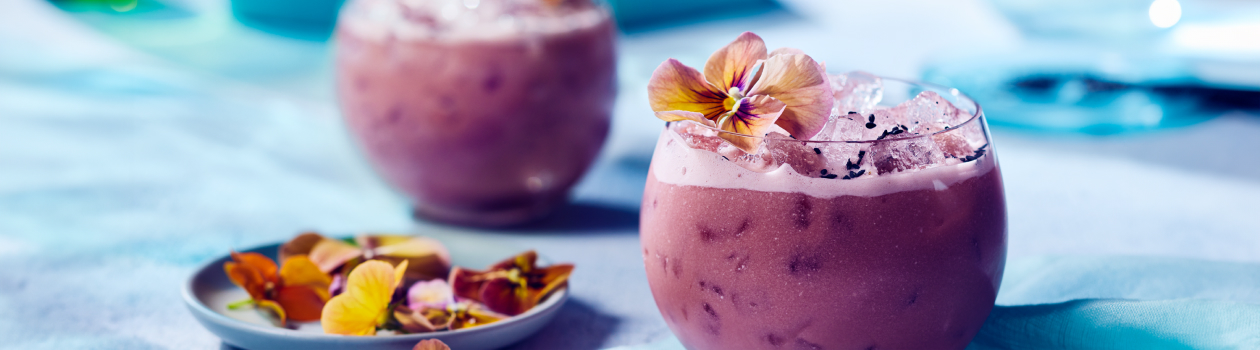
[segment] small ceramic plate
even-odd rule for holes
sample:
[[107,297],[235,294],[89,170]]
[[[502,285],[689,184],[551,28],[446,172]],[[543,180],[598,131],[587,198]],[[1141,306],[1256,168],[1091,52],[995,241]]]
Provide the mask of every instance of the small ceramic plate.
[[[537,306],[521,315],[487,325],[459,330],[417,334],[362,336],[347,336],[324,334],[319,322],[299,322],[296,329],[279,328],[272,325],[257,311],[251,308],[228,310],[226,305],[248,298],[248,294],[229,280],[224,272],[223,264],[231,259],[226,255],[200,266],[183,289],[183,299],[188,308],[201,324],[228,344],[250,350],[293,349],[316,350],[410,350],[421,340],[434,338],[442,341],[454,349],[465,350],[498,349],[519,341],[538,331],[550,321],[568,298],[567,288],[559,289]],[[520,252],[509,249],[494,249],[493,244],[446,238],[441,240],[450,251],[454,265],[481,268]],[[258,252],[275,259],[279,243],[242,251]]]

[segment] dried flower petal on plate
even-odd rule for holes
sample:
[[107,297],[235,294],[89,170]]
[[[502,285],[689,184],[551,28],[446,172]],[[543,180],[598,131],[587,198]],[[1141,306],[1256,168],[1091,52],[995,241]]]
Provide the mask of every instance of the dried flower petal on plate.
[[409,267],[406,273],[407,279],[422,280],[447,277],[451,265],[449,254],[444,245],[433,239],[425,237],[408,235],[380,235],[372,234],[356,236],[352,241],[341,240],[328,238],[312,232],[300,234],[280,247],[280,256],[297,255],[308,255],[325,273],[332,273],[340,268],[343,274],[352,269],[357,262],[374,259],[387,261],[395,265],[403,260],[409,260]]
[[304,255],[293,256],[286,260],[283,267],[277,269],[275,262],[262,254],[250,252],[244,253],[231,252],[233,261],[224,264],[225,272],[233,283],[245,289],[250,296],[253,305],[272,316],[273,322],[282,327],[290,319],[297,321],[312,321],[317,319],[328,297],[328,288],[331,278],[322,272]]
[[558,264],[543,268],[536,267],[537,253],[531,250],[493,265],[486,271],[476,271],[457,267],[452,270],[450,280],[456,296],[465,298],[483,303],[489,310],[511,316],[520,314],[534,307],[545,297],[565,284],[574,267],[572,264]]
[[423,340],[416,344],[413,350],[450,350],[452,349],[440,340],[436,339],[427,339]]
[[320,320],[325,333],[348,335],[374,335],[378,326],[382,325],[389,319],[391,299],[395,291],[402,283],[403,275],[407,268],[405,260],[396,267],[382,261],[372,260],[363,263],[354,268],[349,274],[344,292],[332,298],[324,308]]

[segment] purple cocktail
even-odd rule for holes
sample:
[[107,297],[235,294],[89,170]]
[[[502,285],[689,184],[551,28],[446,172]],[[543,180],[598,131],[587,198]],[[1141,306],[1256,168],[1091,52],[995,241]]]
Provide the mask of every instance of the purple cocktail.
[[755,152],[744,152],[718,138],[724,131],[690,121],[671,122],[661,134],[652,160],[642,206],[641,238],[648,279],[661,314],[686,347],[695,350],[786,349],[963,349],[982,325],[993,306],[1002,275],[1006,249],[1006,215],[1000,171],[979,106],[954,90],[882,79],[862,73],[829,76],[837,104],[825,127],[809,141],[798,140],[777,130],[763,136],[732,135],[761,145]]
[[555,1],[531,0],[471,1],[403,0],[355,0],[344,9],[337,30],[337,77],[341,106],[348,125],[378,172],[392,185],[410,197],[418,216],[461,224],[498,226],[522,222],[544,214],[564,200],[569,190],[591,164],[608,133],[612,103],[615,96],[615,27],[606,9],[585,0]]

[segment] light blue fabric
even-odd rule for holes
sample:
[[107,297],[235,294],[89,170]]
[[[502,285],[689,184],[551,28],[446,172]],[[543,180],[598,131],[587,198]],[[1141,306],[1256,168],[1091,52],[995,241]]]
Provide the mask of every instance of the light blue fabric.
[[[1173,258],[1138,257],[1040,257],[1017,260],[1009,263],[998,299],[998,305],[967,350],[1034,349],[1260,349],[1260,265]],[[614,348],[618,350],[680,350],[684,348],[672,337],[648,345]]]

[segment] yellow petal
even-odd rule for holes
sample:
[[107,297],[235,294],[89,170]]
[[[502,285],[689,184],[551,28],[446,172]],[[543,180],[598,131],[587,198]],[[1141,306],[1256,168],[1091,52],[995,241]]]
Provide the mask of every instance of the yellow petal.
[[574,264],[556,264],[539,270],[543,276],[540,280],[546,285],[541,289],[536,291],[532,291],[530,303],[531,307],[541,302],[542,298],[548,295],[554,291],[565,285],[574,268]]
[[689,120],[711,127],[716,127],[716,124],[711,120],[705,118],[704,114],[696,112],[682,111],[665,111],[661,112],[655,112],[655,116],[662,120],[669,122]]
[[305,255],[298,255],[287,258],[282,265],[280,271],[280,278],[283,284],[287,286],[305,286],[310,287],[318,293],[322,291],[321,295],[327,300],[327,292],[332,280],[330,276],[320,270],[318,266]]
[[371,335],[375,334],[377,322],[383,309],[378,309],[346,293],[342,293],[332,298],[324,307],[321,314],[321,324],[325,333],[347,335]]
[[742,91],[747,92],[754,73],[754,69],[758,61],[767,59],[767,49],[762,38],[750,32],[744,32],[732,42],[712,54],[705,65],[704,77],[723,91],[730,92],[732,87],[737,87]]
[[286,314],[283,308],[276,302],[268,300],[255,300],[256,307],[270,316],[270,320],[278,327],[284,327],[287,321]]
[[649,102],[655,112],[670,111],[685,111],[701,113],[707,119],[714,120],[726,112],[723,103],[727,96],[725,92],[707,82],[699,71],[687,66],[676,60],[671,58],[660,65],[654,72],[648,87]]
[[772,97],[764,95],[758,95],[740,100],[737,105],[736,110],[718,121],[719,127],[723,130],[740,134],[754,136],[751,137],[722,133],[718,135],[733,145],[749,153],[756,153],[761,144],[765,134],[785,110],[786,104]]
[[328,273],[350,260],[362,255],[362,250],[357,247],[336,239],[324,239],[314,245],[308,257],[313,262],[318,266],[322,272]]
[[449,252],[441,242],[427,237],[394,235],[384,235],[380,236],[362,236],[357,239],[364,247],[372,247],[375,258],[387,257],[390,262],[399,262],[404,259],[408,260],[407,277],[414,279],[423,280],[439,278],[444,278],[448,275],[451,265]]
[[394,267],[383,261],[371,260],[358,265],[348,276],[345,292],[330,299],[321,315],[321,323],[326,333],[352,335],[373,335],[378,322],[387,310],[394,290],[399,283],[405,266],[405,261],[397,273]]
[[824,126],[834,104],[834,98],[825,73],[820,65],[807,55],[797,54],[782,54],[768,58],[763,66],[761,76],[747,95],[768,95],[786,104],[786,108],[775,122],[795,137],[802,140],[811,138]]

